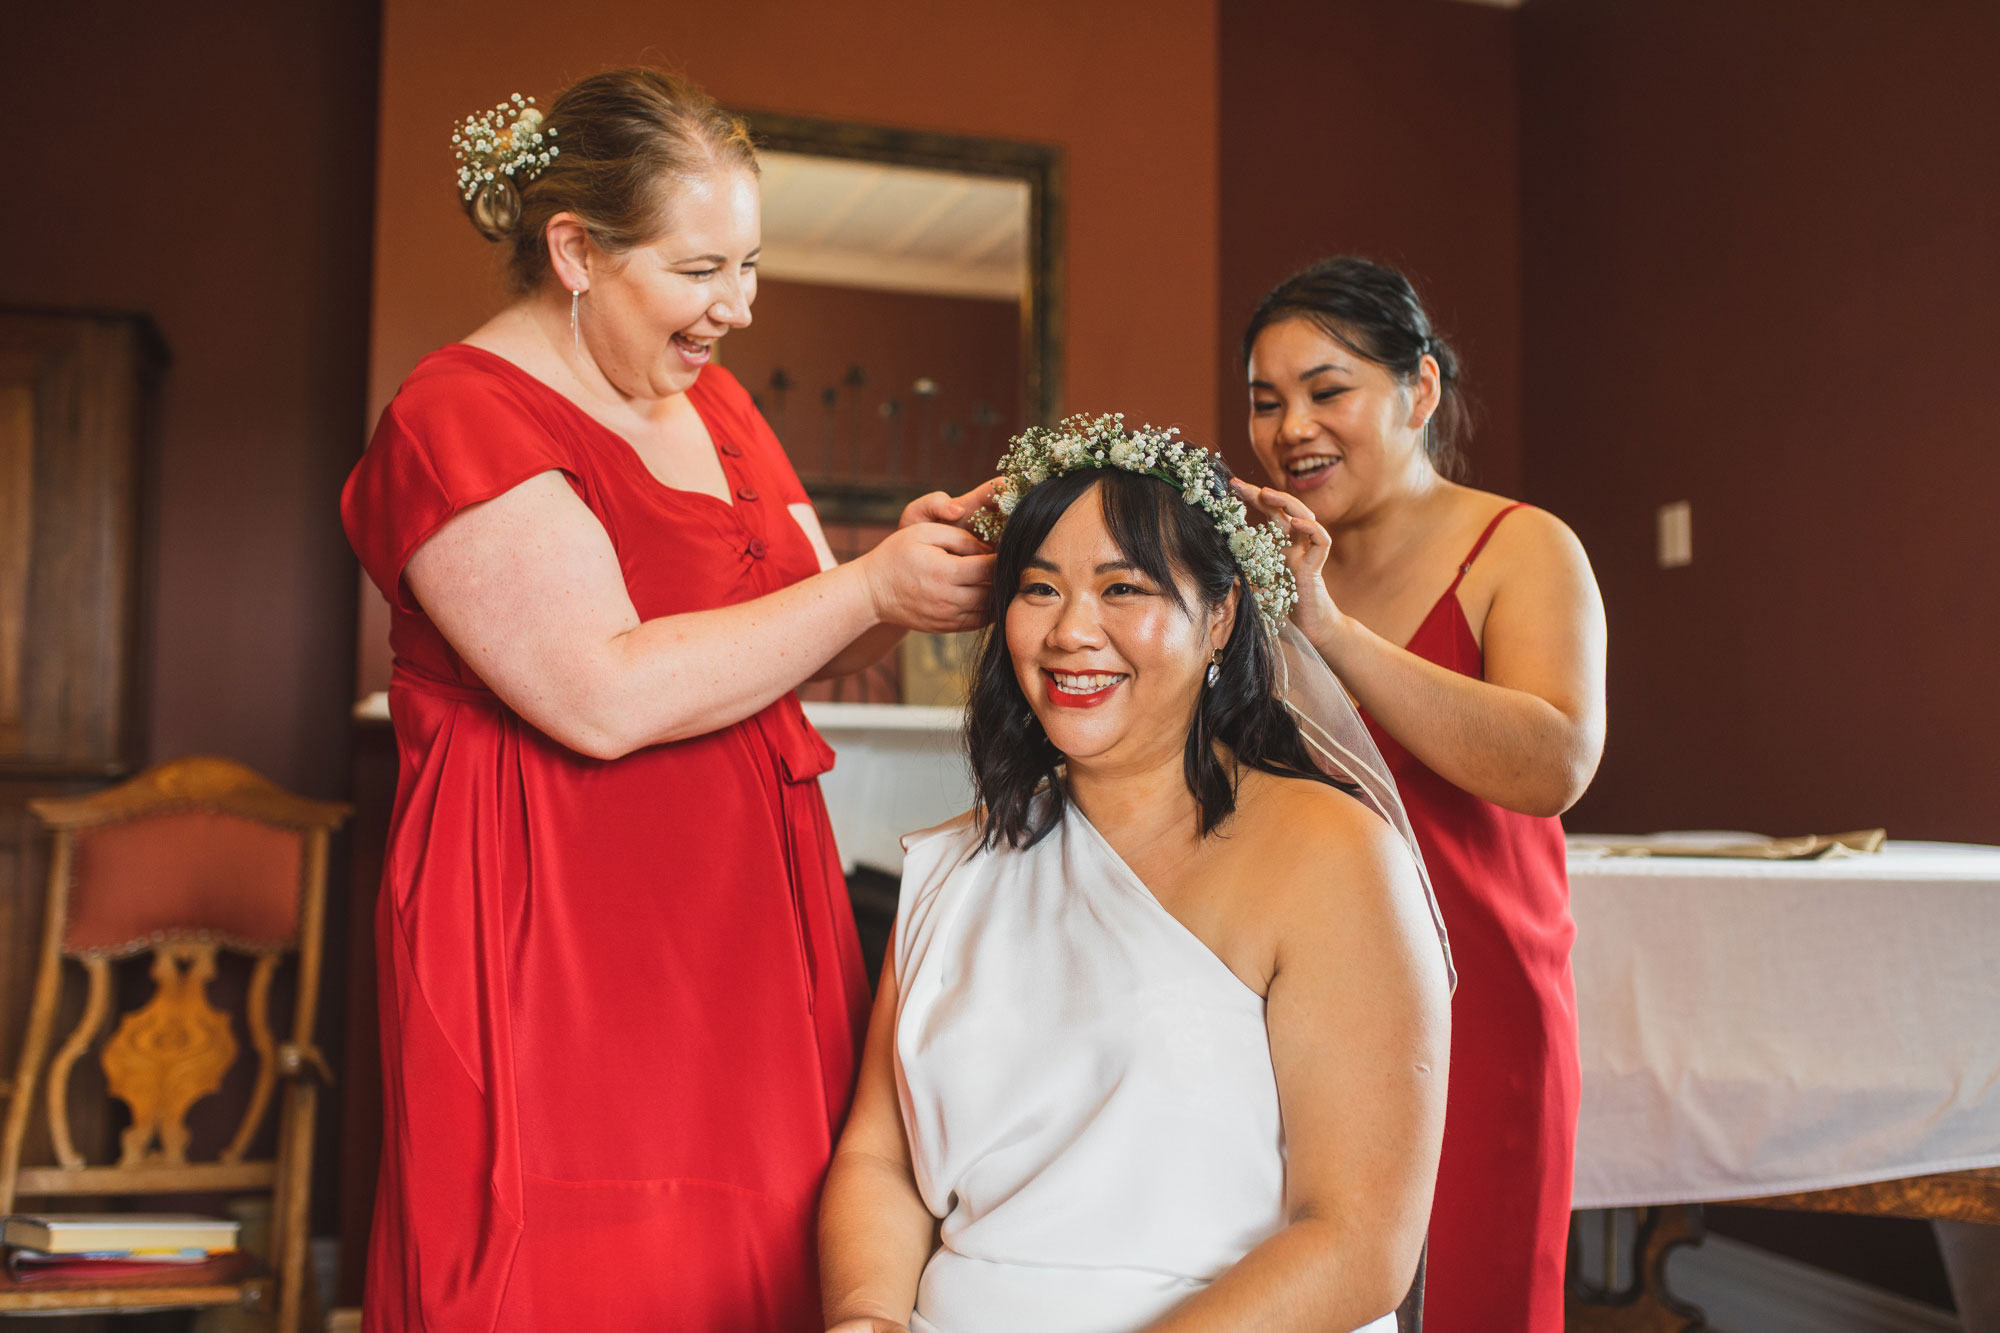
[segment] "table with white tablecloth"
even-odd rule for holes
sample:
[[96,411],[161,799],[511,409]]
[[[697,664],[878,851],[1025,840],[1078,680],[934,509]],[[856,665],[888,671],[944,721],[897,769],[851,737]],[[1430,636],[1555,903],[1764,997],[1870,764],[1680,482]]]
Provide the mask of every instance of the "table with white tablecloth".
[[[1678,857],[1603,857],[1576,848],[1570,860],[1582,1081],[1574,1204],[1587,1209],[1774,1195],[2000,1165],[2000,847],[1892,842],[1880,853],[1802,862]],[[806,709],[840,757],[822,783],[846,865],[900,871],[900,834],[948,819],[971,803],[956,710],[813,704]]]
[[1826,1189],[2000,1164],[2000,848],[1892,841],[1881,853],[1815,861],[1758,861],[1673,857],[1623,858],[1572,854],[1570,865],[1583,1098],[1573,1198],[1580,1208],[1717,1200]]

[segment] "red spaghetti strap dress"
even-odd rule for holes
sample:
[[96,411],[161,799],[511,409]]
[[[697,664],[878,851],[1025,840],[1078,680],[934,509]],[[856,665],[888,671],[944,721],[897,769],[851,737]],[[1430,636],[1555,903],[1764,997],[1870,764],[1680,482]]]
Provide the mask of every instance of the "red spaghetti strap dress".
[[[1570,945],[1573,939],[1563,834],[1558,818],[1521,815],[1472,796],[1432,772],[1369,718],[1369,725],[1396,779],[1430,872],[1457,968],[1446,1126],[1429,1237],[1425,1314],[1426,1333],[1559,1333],[1563,1325],[1563,1286],[1580,1082]],[[1483,677],[1483,655],[1456,596],[1459,583],[1515,503],[1496,515],[1462,562],[1458,574],[1407,645],[1409,652],[1468,676]]]
[[732,500],[663,487],[627,444],[538,380],[492,353],[454,344],[421,361],[388,408],[343,494],[343,522],[364,567],[393,607],[391,711],[400,754],[399,782],[377,920],[386,1126],[363,1327],[390,1330],[820,1330],[813,1225],[819,1187],[852,1090],[868,989],[817,777],[833,758],[790,694],[737,724],[606,762],[583,757],[540,733],[499,701],[448,645],[401,581],[410,554],[455,513],[549,470],[560,472],[610,535],[638,615],[651,618],[747,601],[813,574],[818,562],[786,505],[806,499],[791,466],[743,389],[719,367],[705,369],[688,396],[710,430]]

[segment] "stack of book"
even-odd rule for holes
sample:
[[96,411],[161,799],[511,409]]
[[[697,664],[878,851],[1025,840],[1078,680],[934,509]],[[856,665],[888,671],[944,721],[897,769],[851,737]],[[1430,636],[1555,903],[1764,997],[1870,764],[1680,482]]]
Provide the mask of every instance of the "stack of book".
[[61,1280],[68,1283],[110,1280],[183,1284],[223,1280],[220,1269],[233,1266],[240,1223],[194,1214],[14,1214],[0,1222],[0,1244],[4,1244],[7,1275],[17,1282]]

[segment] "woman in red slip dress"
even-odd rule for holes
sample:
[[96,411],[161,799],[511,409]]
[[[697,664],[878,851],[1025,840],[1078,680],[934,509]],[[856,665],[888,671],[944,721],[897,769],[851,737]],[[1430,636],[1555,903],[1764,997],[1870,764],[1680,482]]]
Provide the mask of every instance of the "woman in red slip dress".
[[976,625],[990,597],[990,553],[949,519],[985,498],[919,500],[875,553],[835,568],[793,468],[742,388],[710,360],[716,339],[748,323],[759,237],[755,161],[742,127],[673,77],[630,69],[583,80],[540,117],[520,102],[464,129],[467,209],[489,238],[510,242],[518,299],[467,339],[424,358],[392,401],[343,495],[343,521],[363,565],[391,605],[399,784],[378,916],[386,1127],[364,1316],[370,1330],[820,1330],[812,1228],[820,1184],[851,1093],[868,990],[817,778],[833,761],[792,692],[806,678],[859,669],[909,628]]
[[1360,704],[1400,787],[1432,878],[1458,967],[1445,1136],[1430,1230],[1424,1315],[1430,1333],[1558,1333],[1562,1326],[1564,1269],[1579,1088],[1567,877],[1560,815],[1582,794],[1602,754],[1605,626],[1600,596],[1580,543],[1554,516],[1455,483],[1453,437],[1464,421],[1455,361],[1402,274],[1360,259],[1326,260],[1285,281],[1263,300],[1244,337],[1253,450],[1274,486],[1241,493],[1290,525],[1301,601],[1294,619]]

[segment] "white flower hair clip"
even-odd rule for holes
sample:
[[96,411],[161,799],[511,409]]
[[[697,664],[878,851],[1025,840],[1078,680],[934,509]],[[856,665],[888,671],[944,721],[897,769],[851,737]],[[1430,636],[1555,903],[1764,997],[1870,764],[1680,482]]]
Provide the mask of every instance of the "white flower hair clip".
[[554,126],[543,129],[544,115],[534,104],[536,99],[515,94],[489,111],[468,116],[452,135],[458,167],[458,183],[464,200],[469,201],[500,176],[530,181],[560,153],[553,141],[558,135]]
[[1297,585],[1283,557],[1291,536],[1282,523],[1251,524],[1246,505],[1230,491],[1217,454],[1179,439],[1177,429],[1127,428],[1120,413],[1090,417],[1080,414],[1066,418],[1055,427],[1033,426],[1013,437],[997,465],[1002,477],[994,492],[994,506],[971,515],[972,528],[986,541],[997,543],[1008,518],[1028,492],[1049,478],[1084,469],[1112,467],[1153,476],[1175,487],[1185,503],[1201,507],[1225,539],[1269,631],[1276,634],[1297,601]]

